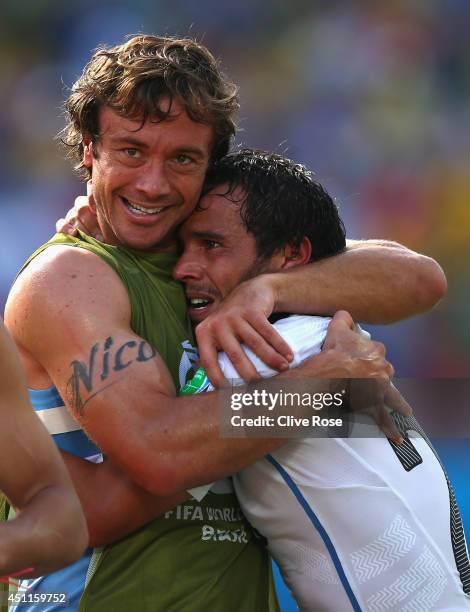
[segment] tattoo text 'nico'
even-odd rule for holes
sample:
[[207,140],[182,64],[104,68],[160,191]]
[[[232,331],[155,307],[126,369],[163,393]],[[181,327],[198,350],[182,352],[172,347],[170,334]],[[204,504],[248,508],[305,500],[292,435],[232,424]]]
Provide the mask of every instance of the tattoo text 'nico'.
[[[156,356],[156,350],[145,340],[138,341],[132,340],[125,342],[116,349],[113,345],[113,337],[108,337],[104,342],[94,344],[89,355],[88,364],[82,361],[75,360],[70,363],[72,374],[67,384],[67,393],[70,404],[79,414],[83,416],[86,403],[116,381],[110,383],[103,386],[101,385],[108,377],[111,372],[118,372],[125,369],[135,362],[147,362]],[[85,389],[88,396],[84,401],[82,394]]]

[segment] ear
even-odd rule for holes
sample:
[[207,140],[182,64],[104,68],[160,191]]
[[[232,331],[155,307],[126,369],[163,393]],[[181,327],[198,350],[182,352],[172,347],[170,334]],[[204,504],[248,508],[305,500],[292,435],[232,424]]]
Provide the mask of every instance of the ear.
[[87,133],[83,137],[83,163],[86,168],[91,169],[93,165],[93,144],[91,138]]
[[304,237],[300,245],[297,248],[290,244],[287,245],[284,250],[284,262],[281,267],[282,269],[286,269],[307,264],[310,260],[312,252],[312,246],[308,237]]

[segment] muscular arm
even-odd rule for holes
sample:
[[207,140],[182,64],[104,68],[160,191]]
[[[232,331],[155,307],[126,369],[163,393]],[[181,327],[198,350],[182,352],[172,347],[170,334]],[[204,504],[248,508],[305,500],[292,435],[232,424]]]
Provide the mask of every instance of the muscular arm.
[[[339,310],[347,310],[356,321],[374,324],[389,324],[429,310],[444,296],[447,290],[446,278],[439,264],[432,259],[409,249],[396,242],[375,239],[371,240],[348,240],[346,250],[341,254],[318,261],[306,266],[300,266],[269,276],[269,288],[273,294],[273,311],[301,314],[332,315]],[[66,219],[59,219],[56,230],[74,234],[78,226],[86,233],[96,236],[99,229],[94,211],[89,202],[89,197],[77,197],[75,207],[68,212]],[[265,275],[251,279],[255,287],[266,288]],[[266,355],[259,354],[260,359],[265,360]],[[276,367],[270,360],[269,365]],[[217,348],[225,350],[225,346]]]
[[126,536],[155,518],[170,510],[190,497],[186,491],[180,492],[167,497],[155,496],[138,486],[121,470],[108,460],[98,464],[86,461],[68,453],[63,452],[62,454],[81,502],[87,520],[89,535],[89,544],[94,547],[108,545]]
[[288,312],[303,314],[331,315],[342,308],[350,312],[355,320],[373,324],[391,323],[417,314],[430,308],[445,295],[447,286],[445,276],[440,267],[434,260],[414,252],[396,243],[384,241],[349,241],[345,252],[307,265],[299,265],[280,272],[263,274],[242,283],[222,302],[218,309],[197,327],[196,334],[202,363],[211,381],[218,387],[224,379],[217,363],[217,351],[231,352],[230,358],[243,378],[248,380],[256,376],[256,372],[238,344],[243,340],[260,359],[272,368],[280,370],[285,368],[290,349],[267,321],[272,312]]
[[[130,476],[133,481],[155,495],[168,496],[198,485],[213,481],[238,471],[279,446],[281,440],[225,439],[219,437],[219,397],[217,393],[177,398],[168,370],[159,355],[130,329],[130,307],[127,294],[118,277],[101,259],[90,253],[65,247],[53,247],[34,260],[18,279],[8,302],[7,320],[26,361],[44,369],[56,386],[72,412],[110,460]],[[317,358],[316,372],[326,378],[341,368],[341,358],[331,350]],[[106,351],[109,362],[108,374],[103,379],[102,366]],[[286,373],[288,377],[302,376],[300,371]],[[349,366],[349,356],[342,362]]]
[[[87,518],[91,545],[100,546],[115,542],[190,497],[187,492],[177,493],[168,497],[153,496],[133,483],[130,478],[108,460],[100,464],[90,463],[67,453],[62,453],[81,501]],[[338,350],[329,346],[337,347],[338,342],[356,342],[356,334],[345,334],[340,325],[346,320],[350,326],[351,322],[342,312],[342,317],[336,316],[326,342],[330,366],[319,360],[316,365],[316,374],[343,376],[348,373],[339,369],[333,370],[331,364],[336,361],[338,368],[341,361],[338,357]],[[367,344],[370,349],[376,350],[377,346]],[[351,352],[357,352],[357,345]],[[328,366],[328,372],[321,369]],[[370,353],[367,358],[373,357]]]
[[[291,268],[284,272],[261,275],[239,286],[222,304],[221,308],[197,327],[197,335],[202,363],[211,381],[218,387],[224,378],[217,364],[217,351],[224,351],[233,355],[239,366],[239,374],[247,381],[257,373],[244,356],[239,342],[244,341],[261,360],[271,367],[280,370],[286,367],[290,349],[268,324],[267,319],[273,312],[288,312],[300,314],[332,315],[339,310],[348,310],[356,321],[374,324],[392,323],[429,310],[446,294],[447,282],[441,267],[432,259],[408,249],[398,243],[384,240],[348,241],[346,252],[308,265]],[[97,237],[98,225],[88,197],[79,197],[65,219],[58,220],[57,230],[74,234],[78,228]]]
[[71,563],[79,557],[87,544],[87,534],[83,514],[64,465],[50,437],[30,406],[26,391],[26,383],[14,345],[0,321],[0,441],[1,457],[0,488],[17,510],[17,517],[11,521],[0,524],[0,577],[28,567],[34,567],[33,575],[41,575]]
[[272,279],[275,298],[275,311],[311,314],[330,315],[341,309],[347,309],[355,320],[375,324],[392,323],[426,311],[435,305],[444,295],[447,288],[445,276],[439,265],[432,259],[412,251],[397,243],[387,241],[372,240],[368,241],[349,241],[346,251],[338,256],[327,258],[306,266],[300,266],[275,275]]
[[[51,247],[32,262],[17,280],[7,304],[6,320],[30,370],[43,368],[57,388],[71,411],[109,459],[128,474],[136,483],[155,495],[167,496],[222,477],[243,467],[279,445],[279,440],[270,442],[238,441],[238,445],[218,437],[218,406],[216,397],[177,398],[170,375],[160,356],[130,329],[130,306],[126,290],[113,270],[92,253],[67,247]],[[110,363],[108,377],[102,377],[105,351]]]

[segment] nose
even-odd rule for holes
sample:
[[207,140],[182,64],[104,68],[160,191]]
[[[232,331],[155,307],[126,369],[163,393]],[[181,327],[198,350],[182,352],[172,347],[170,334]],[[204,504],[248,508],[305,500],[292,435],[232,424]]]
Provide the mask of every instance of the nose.
[[146,165],[145,169],[141,169],[141,170],[136,181],[136,186],[137,190],[150,200],[157,200],[162,197],[170,195],[172,189],[171,184],[167,175],[167,170],[164,163],[159,160],[155,160]]
[[180,258],[173,270],[173,277],[174,279],[182,282],[186,282],[191,280],[196,281],[202,280],[204,271],[202,266],[195,261],[190,261],[190,254],[183,254]]

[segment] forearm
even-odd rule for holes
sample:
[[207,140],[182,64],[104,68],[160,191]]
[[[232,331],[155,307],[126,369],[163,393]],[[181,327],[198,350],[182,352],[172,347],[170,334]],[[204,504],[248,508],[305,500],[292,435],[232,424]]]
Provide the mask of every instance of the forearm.
[[434,260],[409,250],[397,243],[381,241],[348,242],[348,248],[344,253],[304,266],[294,268],[278,274],[267,275],[275,293],[275,311],[309,314],[330,315],[341,309],[347,309],[355,320],[376,324],[391,323],[424,312],[436,304],[446,292],[446,280],[441,268]]
[[109,461],[98,464],[91,463],[73,455],[63,452],[63,457],[82,505],[87,522],[89,534],[89,545],[94,547],[108,545],[121,539],[189,498],[189,494],[185,490],[168,497],[154,496],[138,486],[127,476]]
[[[145,446],[142,453],[149,459],[140,464],[140,473],[133,472],[137,481],[144,475],[146,487],[167,486],[170,493],[172,486],[188,488],[216,480],[239,471],[274,450],[287,441],[287,438],[224,438],[220,436],[219,423],[221,413],[228,422],[232,410],[229,404],[230,390],[177,398],[172,410],[168,410],[162,402],[159,418],[140,423],[138,430],[145,433],[141,438]],[[353,331],[353,322],[347,313],[338,313],[331,324],[324,345],[324,350],[318,355],[303,362],[300,366],[276,376],[279,382],[290,379],[299,381],[298,391],[304,382],[308,382],[308,394],[332,392],[330,379],[367,378],[387,379],[393,374],[393,368],[385,359],[385,348],[379,343],[367,340]],[[238,393],[260,391],[266,388],[266,380],[235,388]],[[144,473],[145,468],[153,463],[159,471],[160,484],[151,472]],[[376,398],[370,397],[374,404],[368,407],[378,409],[377,414],[382,419],[382,412]],[[311,416],[311,406],[302,406],[304,413],[296,412],[297,416]],[[390,429],[392,438],[398,438],[398,434]],[[139,457],[138,450],[132,456]]]
[[[224,410],[227,420],[230,415],[229,394],[226,390],[177,398],[155,398],[151,418],[149,409],[136,409],[124,417],[129,422],[119,424],[128,432],[125,454],[119,444],[108,444],[107,455],[144,488],[158,495],[168,495],[226,477],[248,466],[286,442],[286,438],[235,438],[221,437],[219,429],[220,416]],[[323,378],[311,383],[310,392],[326,392],[331,390],[326,378],[345,375],[337,360],[332,356],[333,350],[313,358],[318,365],[315,374],[310,361],[308,373],[303,373],[303,366],[280,375],[280,379],[318,376]],[[237,392],[252,392],[256,389],[262,390],[267,385],[264,381],[237,388]],[[311,408],[303,407],[306,416],[311,414]],[[105,421],[112,427],[112,415]],[[131,435],[133,431],[139,432],[138,436]]]
[[0,575],[7,575],[25,568],[33,568],[32,576],[40,576],[70,564],[78,558],[86,546],[85,530],[81,523],[76,522],[82,519],[77,506],[76,497],[71,495],[69,490],[62,486],[57,485],[41,489],[18,514],[13,520],[0,524]]

